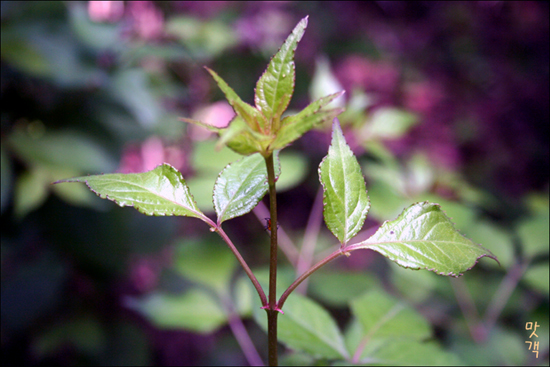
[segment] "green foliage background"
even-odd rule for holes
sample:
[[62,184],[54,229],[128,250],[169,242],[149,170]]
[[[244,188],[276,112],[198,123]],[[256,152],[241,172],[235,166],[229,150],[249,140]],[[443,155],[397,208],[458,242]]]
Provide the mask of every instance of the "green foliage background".
[[[298,110],[317,98],[346,88],[346,97],[335,101],[333,106],[347,108],[340,118],[348,142],[359,159],[371,200],[371,209],[361,235],[370,236],[382,221],[394,218],[414,201],[438,202],[464,234],[494,252],[502,266],[484,260],[460,279],[448,279],[429,272],[400,269],[372,252],[358,251],[310,277],[306,297],[289,297],[287,315],[281,317],[282,341],[306,352],[287,352],[282,363],[297,364],[327,363],[353,352],[366,329],[375,335],[364,351],[373,363],[410,364],[548,364],[548,228],[548,7],[547,3],[443,4],[349,3],[345,2],[260,4],[236,3],[125,3],[119,12],[95,13],[88,3],[37,2],[2,2],[1,247],[1,310],[3,363],[80,365],[115,364],[242,364],[246,362],[227,324],[227,303],[242,318],[261,355],[266,350],[256,297],[230,253],[204,226],[191,218],[149,217],[98,199],[82,185],[50,185],[63,178],[106,172],[142,172],[166,161],[182,172],[201,210],[213,212],[211,192],[219,171],[239,157],[228,149],[218,150],[207,132],[180,122],[180,115],[222,123],[228,106],[214,103],[224,99],[202,65],[215,70],[247,102],[252,103],[253,88],[265,65],[298,20],[309,14],[309,26],[296,54],[296,91],[289,108]],[[319,188],[317,168],[330,143],[330,125],[307,134],[282,153],[279,202],[282,238],[291,250],[314,243],[317,256],[336,244],[315,206]],[[263,227],[265,215],[259,210],[223,224],[242,253],[260,276],[266,273],[268,238]],[[372,315],[386,315],[395,306],[412,316],[374,330]],[[538,322],[539,357],[528,351],[526,322]],[[295,277],[295,271],[281,255],[281,292]],[[314,335],[306,334],[305,314],[328,319]]]

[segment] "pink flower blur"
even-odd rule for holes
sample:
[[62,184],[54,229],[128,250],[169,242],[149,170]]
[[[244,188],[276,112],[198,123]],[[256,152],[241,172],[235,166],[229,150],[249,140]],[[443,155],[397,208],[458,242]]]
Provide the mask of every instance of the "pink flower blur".
[[201,121],[213,126],[220,128],[226,127],[235,115],[235,113],[232,108],[227,102],[223,101],[219,101],[212,104],[203,109],[197,113],[197,118]]
[[153,40],[162,36],[164,32],[164,20],[163,13],[158,9],[155,6],[151,1],[134,1],[128,3],[128,7],[130,15],[134,23],[134,30],[141,39],[148,40]]
[[95,22],[115,22],[119,20],[122,16],[124,11],[124,1],[88,1],[88,13],[91,20]]
[[[224,101],[219,101],[200,109],[194,114],[194,118],[207,124],[220,128],[226,127],[234,117],[235,113],[230,105]],[[213,133],[202,127],[195,125],[191,125],[191,136],[196,140],[205,140],[210,137]]]
[[120,166],[118,172],[123,173],[139,173],[151,170],[161,164],[166,163],[170,164],[180,171],[184,170],[186,163],[185,152],[176,145],[168,146],[158,137],[153,136],[146,140],[139,146],[130,146],[126,147],[121,159]]

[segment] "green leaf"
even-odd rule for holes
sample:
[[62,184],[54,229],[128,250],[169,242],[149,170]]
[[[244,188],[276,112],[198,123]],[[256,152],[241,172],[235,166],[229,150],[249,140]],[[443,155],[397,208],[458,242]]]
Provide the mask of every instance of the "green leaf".
[[361,323],[363,330],[363,335],[369,338],[369,340],[380,338],[408,338],[416,340],[422,340],[431,336],[431,329],[429,323],[411,307],[379,290],[373,290],[358,298],[354,299],[351,303],[351,309],[353,313]]
[[[347,345],[351,353],[360,352],[360,356],[353,356],[358,359],[357,364],[368,365],[463,365],[457,356],[444,350],[436,343],[432,341],[424,342],[415,337],[400,337],[399,335],[372,339],[364,333],[363,327],[357,318],[353,318],[350,324],[347,328],[345,336]],[[366,343],[361,352],[356,349],[360,343]],[[333,365],[344,365],[337,363]]]
[[108,84],[110,97],[120,102],[132,114],[142,127],[147,129],[151,129],[158,126],[162,116],[163,112],[161,105],[157,97],[152,93],[151,82],[146,72],[142,69],[137,68],[129,69],[120,69],[113,73],[112,81]]
[[[251,211],[258,203],[266,193],[268,189],[267,176],[267,171],[264,158],[259,154],[255,154],[244,158],[227,166],[220,174],[215,184],[213,195],[214,206],[218,217],[218,225],[224,221],[230,219],[243,215]],[[280,172],[280,166],[277,162],[276,170]]]
[[233,254],[219,241],[212,241],[204,239],[198,240],[200,241],[185,239],[178,242],[175,249],[174,266],[175,270],[186,278],[215,290],[219,295],[229,291],[231,281],[237,262]]
[[190,192],[193,192],[193,198],[197,204],[197,207],[204,213],[209,213],[214,211],[212,203],[212,186],[216,179],[218,173],[214,174],[210,174],[207,176],[194,176],[185,181],[189,188]]
[[[14,150],[17,155],[29,165],[38,165],[62,167],[65,169],[71,168],[83,172],[100,172],[114,169],[117,165],[114,161],[105,151],[102,147],[87,137],[78,133],[64,132],[41,132],[44,128],[41,122],[33,122],[24,129],[23,128],[15,129],[13,133],[8,137],[8,146]],[[30,133],[33,129],[38,130],[38,132]]]
[[51,185],[51,182],[57,178],[64,177],[78,176],[80,172],[70,169],[48,167],[48,180],[45,184],[49,188],[59,197],[71,205],[92,208],[98,210],[105,210],[109,204],[101,200],[83,185]]
[[[249,278],[245,275],[241,275],[235,282],[231,298],[234,300],[235,308],[240,315],[247,318],[253,316],[253,307],[254,303],[253,299],[254,297],[258,298],[256,290],[252,286]],[[265,319],[265,312],[263,316]],[[259,305],[255,305],[259,307]]]
[[212,132],[218,133],[220,137],[216,145],[216,150],[221,150],[224,144],[234,151],[242,155],[249,155],[258,152],[263,152],[271,139],[270,137],[258,133],[250,128],[240,116],[235,116],[226,128],[219,128],[203,122],[183,117],[180,117],[180,120],[200,126]]
[[[8,62],[23,73],[30,73],[34,76],[47,79],[63,88],[82,88],[95,78],[100,78],[106,75],[97,66],[87,62],[82,50],[84,46],[77,40],[73,32],[66,26],[66,22],[56,27],[52,27],[51,19],[45,14],[50,10],[43,11],[40,19],[33,16],[23,17],[2,25],[2,37],[1,48],[2,60]],[[20,11],[28,16],[30,12],[38,12],[42,11],[31,6]],[[68,14],[66,6],[63,13]],[[117,39],[119,46],[121,39]]]
[[[234,152],[227,147],[223,147],[219,150],[215,148],[217,142],[213,140],[208,140],[204,141],[199,141],[194,144],[193,153],[191,159],[193,170],[200,176],[207,176],[212,178],[212,182],[214,182],[223,168],[233,162],[242,158],[242,156]],[[210,200],[210,205],[211,204],[211,197]],[[210,189],[210,194],[212,193]]]
[[342,112],[342,109],[338,108],[326,110],[320,110],[337,97],[341,96],[344,92],[342,91],[325,97],[311,103],[301,111],[295,115],[285,117],[281,122],[281,126],[274,141],[270,145],[271,149],[281,149],[299,138],[305,133],[325,121],[333,119]]
[[540,254],[548,253],[550,240],[549,239],[549,218],[550,218],[547,207],[546,212],[538,213],[531,217],[525,219],[520,222],[517,227],[517,232],[520,238],[524,254],[530,257]]
[[216,147],[220,147],[225,144],[234,151],[242,155],[248,155],[265,151],[263,145],[267,146],[270,138],[255,132],[250,128],[240,116],[236,116],[231,122],[229,126],[220,132],[220,138]]
[[[469,237],[474,238],[481,243],[492,252],[500,254],[498,256],[500,265],[507,269],[515,262],[515,253],[512,235],[508,229],[497,225],[487,219],[481,218],[475,218],[474,222],[467,227],[459,227],[464,229],[464,233]],[[500,266],[496,263],[489,262],[487,265],[494,268]],[[453,215],[453,220],[456,220]]]
[[[459,355],[464,362],[460,365],[479,366],[484,365],[488,366],[507,365],[526,365],[529,357],[529,355],[534,356],[528,349],[529,345],[525,343],[529,336],[526,330],[519,332],[517,328],[511,329],[505,329],[497,324],[491,331],[490,336],[485,343],[474,343],[469,336],[457,334],[452,339],[452,343],[451,348]],[[541,342],[541,350],[545,349]],[[528,317],[525,321],[532,321]],[[538,322],[543,325],[539,317]],[[537,333],[540,337],[540,328]]]
[[388,218],[395,218],[400,214],[405,206],[410,205],[410,200],[405,199],[401,194],[397,193],[395,189],[380,180],[371,178],[369,169],[365,167],[364,172],[369,172],[369,188],[368,193],[371,204],[371,208],[369,211],[370,218],[380,222],[382,222]]
[[52,64],[43,53],[38,46],[34,44],[25,37],[20,35],[16,35],[18,29],[10,29],[6,27],[8,29],[2,30],[3,34],[1,45],[2,58],[22,72],[28,73],[32,75],[42,77],[51,75]]
[[367,363],[375,363],[379,365],[400,365],[409,366],[413,365],[430,366],[453,366],[462,365],[461,360],[455,355],[444,350],[435,342],[422,343],[417,341],[403,340],[398,338],[386,341],[373,351],[368,356],[361,358],[360,362]]
[[[298,43],[301,39],[307,26],[308,17],[304,17],[296,26],[279,50],[271,60],[266,70],[257,83],[255,93],[255,104],[257,108],[265,117],[270,128],[273,120],[278,120],[288,106],[294,90],[295,76],[294,54]],[[278,131],[278,126],[274,126],[274,130]]]
[[178,118],[182,121],[200,126],[212,132],[218,133],[219,134],[223,129],[204,122],[184,117],[183,117]]
[[445,286],[448,286],[447,280],[439,277],[434,277],[432,273],[419,271],[413,272],[409,271],[401,267],[394,263],[390,263],[391,273],[391,282],[396,289],[408,300],[416,304],[426,301],[441,281],[445,282]]
[[289,190],[299,185],[306,177],[309,171],[308,162],[304,154],[291,151],[285,151],[280,153],[279,157],[282,170],[281,176],[277,179],[277,191],[281,192]]
[[525,282],[535,289],[544,294],[548,297],[550,289],[549,282],[549,263],[543,264],[545,263],[531,266],[527,269],[522,279]]
[[445,207],[445,215],[451,219],[455,227],[461,229],[466,235],[466,229],[468,229],[474,224],[481,221],[476,212],[476,209],[461,202],[448,200],[438,195],[430,194],[425,194],[421,196],[418,196],[416,201],[420,201],[422,202],[427,201],[438,204],[441,207]]
[[347,247],[345,251],[351,251],[359,249],[372,249],[382,254],[402,267],[414,269],[425,269],[433,271],[441,275],[458,276],[463,272],[472,268],[480,258],[487,256],[498,262],[497,258],[488,250],[466,238],[457,231],[450,220],[441,209],[439,205],[427,202],[413,204],[405,210],[396,220],[384,222],[374,235],[365,241]]
[[94,192],[102,198],[111,200],[122,206],[132,206],[144,214],[162,216],[166,215],[187,216],[203,219],[204,215],[198,208],[180,172],[171,166],[165,163],[148,172],[127,174],[109,174],[80,177],[58,181],[54,183],[69,182],[84,182]]
[[152,293],[142,298],[126,298],[126,306],[139,312],[145,316],[156,326],[163,329],[184,329],[202,333],[210,333],[226,323],[227,318],[217,301],[212,298],[207,292],[197,289],[193,289],[183,294],[178,295],[156,292],[158,293]]
[[326,305],[336,308],[347,307],[349,301],[357,297],[358,294],[362,294],[369,290],[381,287],[379,280],[370,273],[362,272],[334,271],[329,271],[322,269],[314,274],[310,279],[309,292],[316,299],[321,301]]
[[93,355],[105,345],[107,336],[106,331],[102,328],[99,320],[91,314],[84,314],[71,318],[73,319],[59,321],[54,325],[38,336],[33,349],[36,353],[42,357],[54,355],[62,348],[70,345],[77,350],[82,353]]
[[[329,59],[325,56],[321,56],[316,59],[316,66],[309,90],[309,95],[312,100],[320,99],[324,96],[343,90],[342,86],[331,70]],[[339,98],[332,103],[331,102],[332,107],[343,107],[346,105],[344,98]]]
[[316,126],[321,124],[325,121],[333,119],[341,113],[342,109],[332,109],[334,110],[321,111],[303,118],[303,119],[294,123],[282,126],[278,132],[274,141],[270,145],[270,149],[281,149],[285,147],[302,136],[302,135]]
[[120,23],[102,22],[95,21],[91,19],[89,11],[85,3],[73,3],[67,7],[72,34],[73,32],[84,45],[94,49],[94,51],[99,52],[109,49],[120,49],[121,32]]
[[166,32],[177,39],[192,54],[194,59],[201,58],[203,59],[215,57],[236,43],[238,39],[235,33],[231,27],[218,19],[206,20],[191,16],[178,16],[167,19],[165,27]]
[[348,354],[340,331],[335,321],[328,312],[315,302],[310,299],[295,293],[288,298],[284,306],[284,314],[279,316],[279,340],[286,344],[289,348],[304,351],[318,357],[323,358],[336,359],[347,358]]
[[279,366],[315,366],[319,365],[315,358],[314,358],[309,354],[302,352],[289,351],[291,352],[285,354],[279,358]]
[[227,83],[215,72],[207,67],[204,68],[210,73],[217,83],[219,87],[224,93],[228,102],[233,108],[236,114],[242,118],[247,124],[250,127],[255,131],[260,132],[263,130],[263,126],[265,126],[265,119],[257,109],[243,101],[241,99]]
[[[286,117],[282,120],[282,126],[298,124],[305,118],[310,116],[316,113],[325,107],[329,104],[334,100],[343,95],[346,92],[343,90],[326,96],[312,102],[297,114]],[[331,111],[342,110],[340,109],[336,108],[334,109],[324,110],[326,111]]]
[[14,200],[14,209],[16,217],[20,219],[27,215],[30,212],[38,208],[45,201],[48,196],[49,177],[46,169],[41,167],[37,166],[21,175],[17,180],[15,185]]
[[418,122],[418,118],[412,113],[402,110],[394,108],[382,108],[375,111],[370,120],[361,131],[361,135],[365,140],[372,139],[395,139],[402,136],[413,126]]
[[337,118],[333,125],[332,141],[328,154],[319,165],[319,176],[324,192],[323,202],[324,206],[323,214],[327,226],[342,244],[346,244],[362,227],[370,206],[364,179],[359,165],[353,153],[346,143]]
[[70,168],[66,169],[47,165],[38,164],[31,165],[30,169],[19,176],[15,184],[14,201],[14,210],[16,217],[22,218],[42,205],[49,195],[51,190],[61,198],[72,205],[88,207],[98,209],[105,208],[102,204],[106,204],[93,195],[92,193],[83,186],[79,185],[52,186],[50,182],[59,177],[75,176],[81,173],[79,171]]
[[216,141],[212,140],[207,140],[195,144],[192,156],[192,166],[194,171],[194,175],[185,181],[186,182],[199,208],[203,213],[214,212],[212,201],[212,188],[221,170],[228,164],[243,157],[223,145],[220,150],[215,149]]

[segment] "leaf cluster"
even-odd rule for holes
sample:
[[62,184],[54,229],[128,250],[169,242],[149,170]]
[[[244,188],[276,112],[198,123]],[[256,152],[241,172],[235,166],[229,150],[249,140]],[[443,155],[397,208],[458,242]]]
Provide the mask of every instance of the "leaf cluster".
[[[338,249],[302,274],[285,290],[271,311],[282,310],[289,295],[308,277],[327,263],[343,255],[349,257],[353,251],[367,249],[375,250],[402,267],[431,270],[441,275],[456,276],[469,269],[482,257],[496,258],[491,252],[460,234],[438,205],[426,201],[411,205],[395,220],[386,222],[367,240],[349,244],[362,228],[370,208],[370,202],[360,165],[347,143],[338,119],[334,117],[341,112],[340,108],[324,109],[330,102],[343,93],[339,92],[317,99],[296,115],[282,117],[293,93],[295,77],[294,53],[307,25],[307,17],[300,21],[257,82],[255,93],[255,107],[246,103],[213,71],[207,68],[237,114],[228,127],[221,129],[188,119],[183,120],[206,127],[220,135],[219,144],[224,144],[245,157],[226,166],[219,174],[213,188],[212,197],[217,220],[213,221],[199,209],[181,173],[166,163],[145,173],[95,175],[62,180],[57,182],[83,182],[99,196],[115,202],[121,206],[132,206],[145,215],[194,217],[203,221],[224,240],[243,268],[258,293],[262,308],[268,307],[264,289],[234,244],[222,228],[222,223],[250,212],[265,195],[281,173],[277,152],[320,123],[334,118],[331,142],[328,153],[319,166],[318,172],[323,191],[323,217],[328,228],[340,242]],[[356,342],[353,353],[345,345],[332,319],[307,299],[292,297],[288,305],[289,315],[281,321],[281,340],[294,348],[329,359],[340,358],[357,362],[363,361],[366,342],[376,333],[385,329],[386,325],[379,325],[362,309],[371,301],[357,300],[352,307],[364,330],[366,341]],[[160,296],[151,297],[144,303],[130,303],[131,307],[142,310],[157,309],[162,304],[162,314],[177,313],[187,321],[193,323],[176,309],[179,305],[206,299],[203,293],[187,293],[183,299]],[[390,319],[400,312],[402,307],[384,299],[376,302],[389,305],[384,311]],[[320,328],[293,329],[293,322],[317,324],[312,318],[319,321]],[[222,316],[210,325],[210,331],[224,321]],[[214,305],[206,313],[222,314]],[[221,298],[228,297],[218,285],[216,289]],[[167,323],[161,318],[155,321],[160,325]],[[275,162],[275,167],[270,167],[270,162]]]
[[297,45],[301,39],[307,26],[308,18],[306,17],[299,22],[283,45],[270,61],[267,68],[257,82],[255,90],[254,106],[244,102],[224,80],[214,71],[205,67],[212,76],[236,113],[235,117],[226,128],[218,128],[193,119],[182,118],[183,121],[200,125],[220,135],[219,144],[225,144],[237,153],[244,155],[258,153],[267,158],[276,150],[282,149],[296,140],[306,132],[327,120],[331,120],[342,112],[342,108],[324,109],[330,102],[343,94],[343,91],[323,97],[311,103],[300,112],[294,115],[283,117],[293,95],[296,75],[295,71],[294,56]]

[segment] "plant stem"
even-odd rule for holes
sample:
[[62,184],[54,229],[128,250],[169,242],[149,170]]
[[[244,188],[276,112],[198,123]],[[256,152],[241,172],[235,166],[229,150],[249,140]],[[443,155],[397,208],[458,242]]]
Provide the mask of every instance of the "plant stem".
[[[306,228],[304,237],[300,252],[299,260],[296,265],[296,275],[304,273],[311,265],[313,261],[313,257],[318,236],[322,221],[323,205],[323,190],[321,187],[318,192],[310,214]],[[298,293],[306,294],[308,281],[307,279],[296,289]]]
[[339,249],[335,251],[331,254],[316,264],[304,273],[291,284],[285,291],[281,296],[278,302],[277,307],[281,310],[287,298],[294,289],[299,286],[302,281],[303,281],[309,276],[321,267],[329,262],[342,255],[347,254],[343,249],[339,248]]
[[485,340],[487,334],[484,326],[480,322],[479,314],[474,301],[462,278],[457,279],[450,279],[450,283],[454,291],[457,302],[464,316],[465,321],[473,340],[478,344]]
[[230,249],[241,265],[246,273],[253,284],[261,300],[262,305],[266,306],[268,303],[266,296],[259,282],[240,253],[227,235],[220,226],[219,226],[210,219],[204,215],[201,219],[207,223],[211,227],[211,231],[217,232],[227,244]]
[[521,260],[517,260],[504,277],[486,310],[484,317],[484,323],[487,330],[487,334],[490,333],[502,311],[506,305],[510,297],[529,266],[531,262],[531,258]]
[[267,168],[270,204],[271,233],[270,254],[269,283],[269,293],[268,306],[266,309],[268,320],[268,362],[270,366],[278,366],[277,341],[277,321],[278,313],[276,296],[277,258],[278,253],[277,238],[277,227],[278,229],[277,214],[276,192],[275,183],[274,159],[272,154],[265,158]]
[[358,364],[360,361],[361,356],[365,348],[376,332],[389,321],[393,319],[398,313],[402,311],[405,307],[402,303],[398,303],[389,310],[385,315],[378,319],[371,329],[361,340],[352,357],[351,363]]
[[[287,258],[290,263],[294,266],[297,264],[299,256],[299,252],[292,240],[286,233],[282,227],[278,227],[278,247]],[[261,200],[253,210],[254,214],[263,226],[265,223],[264,219],[270,215],[269,210],[265,204]]]
[[235,310],[234,304],[229,296],[225,295],[221,295],[222,303],[225,309],[228,319],[228,324],[244,354],[248,362],[252,366],[262,366],[264,365],[261,358],[256,349],[239,315]]

